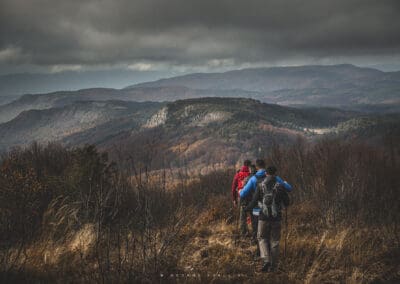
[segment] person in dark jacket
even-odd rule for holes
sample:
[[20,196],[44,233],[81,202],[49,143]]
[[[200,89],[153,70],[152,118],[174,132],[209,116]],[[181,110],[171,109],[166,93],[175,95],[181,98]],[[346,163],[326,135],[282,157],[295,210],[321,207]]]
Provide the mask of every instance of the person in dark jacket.
[[[272,166],[266,169],[266,173],[264,177],[257,178],[256,185],[256,190],[251,201],[245,209],[247,211],[253,210],[253,208],[260,207],[261,209],[264,195],[264,187],[260,185],[263,183],[267,188],[276,187],[275,204],[274,210],[275,214],[269,213],[268,217],[260,210],[258,218],[258,226],[257,235],[258,245],[260,252],[260,256],[262,260],[262,272],[271,272],[275,270],[278,264],[280,235],[282,214],[282,203],[284,203],[285,195],[289,187],[292,191],[292,187],[288,184],[285,188],[285,182],[280,182],[281,179],[276,176],[276,168]],[[259,166],[265,166],[264,161],[260,161]]]

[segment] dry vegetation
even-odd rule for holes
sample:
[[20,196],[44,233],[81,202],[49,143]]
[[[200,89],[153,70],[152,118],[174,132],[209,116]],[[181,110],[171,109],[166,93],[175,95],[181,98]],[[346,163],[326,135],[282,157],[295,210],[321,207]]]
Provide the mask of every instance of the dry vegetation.
[[152,178],[152,171],[130,159],[129,167],[110,162],[105,154],[99,153],[93,145],[69,150],[54,144],[43,146],[35,144],[26,149],[16,149],[4,155],[0,167],[0,281],[59,282],[209,282],[225,282],[272,283],[279,282],[306,283],[339,282],[360,283],[400,281],[400,217],[399,206],[400,164],[398,142],[387,139],[385,144],[380,147],[330,140],[321,141],[311,145],[300,140],[295,145],[283,148],[278,145],[262,150],[269,164],[275,164],[280,170],[279,174],[296,186],[292,196],[293,206],[288,209],[288,223],[283,225],[281,248],[281,264],[277,273],[265,275],[258,272],[258,261],[254,259],[255,247],[249,240],[237,238],[237,212],[231,207],[229,193],[233,169],[214,171],[186,182],[183,174],[173,190],[167,189],[168,171],[158,171],[159,178]]

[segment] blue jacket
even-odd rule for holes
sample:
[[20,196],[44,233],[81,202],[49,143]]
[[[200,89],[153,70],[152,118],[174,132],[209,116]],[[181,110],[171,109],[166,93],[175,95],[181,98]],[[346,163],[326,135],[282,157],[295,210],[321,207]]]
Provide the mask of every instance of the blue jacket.
[[[255,192],[257,185],[257,177],[263,177],[267,174],[265,169],[259,169],[255,175],[256,176],[252,176],[246,184],[244,188],[240,191],[240,198],[244,198]],[[276,178],[277,182],[281,183],[288,192],[292,191],[292,186],[288,183],[287,182],[282,180],[279,176],[276,176]]]

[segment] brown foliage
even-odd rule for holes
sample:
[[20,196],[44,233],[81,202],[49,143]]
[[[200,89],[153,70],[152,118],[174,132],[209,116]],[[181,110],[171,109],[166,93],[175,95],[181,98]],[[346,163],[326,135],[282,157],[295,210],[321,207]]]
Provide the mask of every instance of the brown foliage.
[[[256,274],[249,243],[241,243],[235,247],[235,214],[231,207],[229,190],[234,170],[228,169],[194,177],[189,181],[183,172],[173,191],[166,188],[168,171],[164,171],[160,178],[151,179],[150,164],[144,166],[142,156],[138,164],[135,155],[117,165],[109,161],[106,153],[99,153],[93,145],[69,150],[53,143],[45,147],[35,144],[26,149],[15,149],[2,158],[0,165],[0,251],[1,277],[8,281],[15,280],[52,281],[57,277],[66,281],[130,282],[134,281],[149,282],[159,281],[159,274],[182,273],[187,265],[200,269],[211,267],[212,273],[248,272],[254,282],[266,280]],[[326,281],[321,275],[328,273],[339,282],[359,277],[358,271],[368,271],[370,280],[386,271],[392,278],[400,243],[399,212],[399,148],[395,142],[376,147],[360,143],[324,140],[310,144],[300,139],[297,143],[289,147],[277,145],[259,151],[267,156],[267,164],[277,166],[280,176],[288,180],[295,188],[291,196],[294,204],[289,210],[289,226],[281,233],[288,238],[287,256],[281,260],[286,276],[277,276],[276,280]],[[386,263],[389,268],[379,271],[378,264]],[[151,165],[157,158],[156,153],[151,153]],[[146,153],[138,147],[134,153]],[[237,281],[246,280],[238,275]]]

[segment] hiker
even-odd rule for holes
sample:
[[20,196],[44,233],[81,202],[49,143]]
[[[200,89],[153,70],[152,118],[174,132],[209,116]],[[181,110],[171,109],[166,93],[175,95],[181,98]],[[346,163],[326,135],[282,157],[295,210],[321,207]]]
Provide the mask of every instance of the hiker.
[[251,164],[249,168],[250,170],[250,176],[254,176],[256,174],[257,170],[255,164]]
[[[252,242],[258,245],[257,241],[257,237],[258,219],[258,215],[253,214],[252,210],[251,212],[244,210],[249,213],[251,222],[252,232],[251,237],[252,235]],[[249,179],[255,175],[257,171],[256,167],[253,163],[250,167],[250,174]],[[251,194],[249,197],[249,203],[252,199],[253,195]],[[246,207],[247,207],[248,203],[247,205],[246,203]],[[239,199],[240,201],[240,196]],[[257,251],[259,252],[258,249]]]
[[[279,248],[280,235],[282,212],[282,202],[286,207],[288,204],[288,197],[287,192],[292,191],[292,186],[278,176],[276,176],[276,167],[270,167],[265,171],[265,161],[260,159],[256,161],[256,166],[258,170],[255,176],[251,178],[240,194],[242,199],[255,190],[252,201],[249,204],[244,210],[249,211],[258,206],[261,209],[258,217],[258,226],[257,233],[258,245],[263,263],[261,271],[266,272],[271,272],[275,270],[278,264]],[[268,195],[271,191],[273,194]]]
[[233,180],[231,189],[232,193],[232,200],[235,208],[239,205],[239,213],[240,231],[242,236],[246,236],[248,234],[247,221],[247,214],[244,210],[249,203],[244,201],[240,202],[239,194],[249,179],[250,175],[250,171],[251,161],[249,160],[245,160],[242,167],[235,175]]

